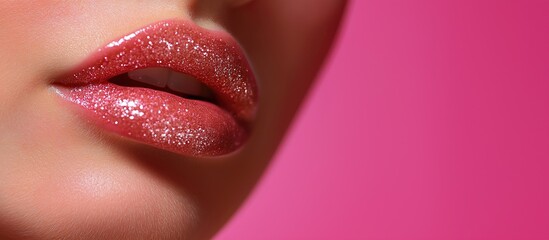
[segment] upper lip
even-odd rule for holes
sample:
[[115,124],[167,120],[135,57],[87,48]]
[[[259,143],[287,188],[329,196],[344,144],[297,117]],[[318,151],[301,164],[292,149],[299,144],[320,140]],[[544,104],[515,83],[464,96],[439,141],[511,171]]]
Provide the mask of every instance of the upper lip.
[[213,91],[220,106],[232,114],[240,121],[245,123],[250,122],[253,117],[258,100],[257,93],[257,86],[251,69],[243,52],[236,41],[227,33],[203,29],[189,22],[180,20],[166,20],[149,25],[125,36],[106,45],[73,70],[59,78],[54,83],[69,86],[104,83],[116,76],[137,69],[153,67],[164,67],[193,76],[207,86]]

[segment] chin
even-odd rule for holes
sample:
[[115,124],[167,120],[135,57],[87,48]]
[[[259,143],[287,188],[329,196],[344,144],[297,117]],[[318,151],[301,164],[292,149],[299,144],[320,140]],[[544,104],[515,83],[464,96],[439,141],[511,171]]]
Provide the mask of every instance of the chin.
[[40,180],[40,184],[27,183],[28,192],[16,191],[9,197],[10,204],[2,204],[7,208],[2,210],[0,235],[0,239],[185,239],[194,238],[197,234],[199,222],[199,208],[188,194],[157,178],[151,177],[147,171],[136,165],[108,164],[94,164],[85,168],[71,170],[75,165],[67,167],[65,174],[52,176]]

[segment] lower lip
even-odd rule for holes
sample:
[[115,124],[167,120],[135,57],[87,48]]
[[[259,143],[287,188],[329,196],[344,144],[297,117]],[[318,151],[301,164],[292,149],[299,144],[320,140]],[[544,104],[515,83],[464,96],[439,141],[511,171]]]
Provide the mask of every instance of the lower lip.
[[246,130],[236,120],[232,115],[215,105],[207,102],[182,98],[168,93],[150,89],[118,86],[110,83],[102,83],[68,88],[64,87],[56,87],[57,92],[65,99],[79,106],[84,110],[85,116],[107,130],[132,139],[166,150],[181,154],[192,156],[217,156],[231,153],[241,146],[246,135]]

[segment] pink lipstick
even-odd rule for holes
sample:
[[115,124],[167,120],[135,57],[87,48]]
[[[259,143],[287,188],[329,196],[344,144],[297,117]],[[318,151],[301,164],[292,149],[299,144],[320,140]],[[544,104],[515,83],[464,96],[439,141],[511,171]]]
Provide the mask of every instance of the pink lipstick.
[[258,101],[256,82],[245,56],[236,41],[227,33],[203,29],[190,22],[174,20],[158,22],[140,29],[108,44],[100,49],[74,70],[55,81],[58,92],[63,98],[80,107],[86,117],[107,130],[152,146],[189,156],[217,156],[230,153],[239,148],[246,140]]

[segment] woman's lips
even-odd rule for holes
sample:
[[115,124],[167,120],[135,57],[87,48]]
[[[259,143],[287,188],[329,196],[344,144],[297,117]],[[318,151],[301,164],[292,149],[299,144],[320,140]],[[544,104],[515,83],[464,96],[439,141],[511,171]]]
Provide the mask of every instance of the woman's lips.
[[[191,156],[215,156],[229,153],[235,150],[244,143],[257,106],[257,88],[253,74],[242,51],[234,39],[225,33],[206,30],[186,21],[162,21],[145,27],[108,44],[99,50],[79,67],[56,81],[58,93],[66,99],[84,109],[87,116],[108,130],[163,149]],[[152,67],[163,67],[192,76],[210,88],[215,95],[217,105],[208,102],[184,98],[162,91],[145,88],[119,86],[108,82],[113,77],[133,70]]]

